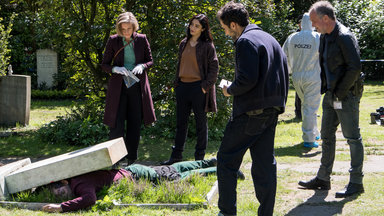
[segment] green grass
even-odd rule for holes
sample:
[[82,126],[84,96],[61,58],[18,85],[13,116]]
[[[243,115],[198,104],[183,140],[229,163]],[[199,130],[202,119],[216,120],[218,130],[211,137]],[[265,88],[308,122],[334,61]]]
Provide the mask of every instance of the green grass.
[[[174,182],[168,181],[161,181],[155,184],[145,179],[139,179],[134,182],[124,179],[108,188],[104,187],[97,195],[98,199],[95,205],[90,209],[95,212],[100,212],[113,207],[113,201],[122,204],[158,203],[175,203],[198,204],[203,205],[203,203],[207,202],[206,195],[211,189],[216,179],[216,175],[202,176],[198,174],[194,174],[182,180]],[[24,191],[12,195],[11,201],[22,202],[58,203],[65,201],[62,198],[56,197],[50,192],[48,188],[40,187],[38,192]]]
[[133,183],[124,179],[118,183],[111,186],[102,197],[103,197],[92,210],[98,210],[102,209],[103,205],[113,200],[118,203],[126,204],[137,203],[188,203],[201,204],[206,202],[205,196],[210,190],[216,180],[216,176],[212,175],[204,177],[197,174],[189,176],[188,178],[176,182],[166,181],[161,181],[156,185],[145,179],[140,179]]
[[65,153],[79,149],[82,147],[76,146],[63,145],[51,144],[43,143],[35,136],[33,132],[28,132],[21,136],[13,136],[5,138],[0,138],[0,157],[15,157],[13,156],[22,157],[26,157],[37,158],[42,157],[53,156]]
[[[313,171],[299,171],[292,169],[279,169],[275,210],[275,215],[294,215],[301,211],[302,207],[308,205],[307,200],[312,200],[315,196],[313,190],[300,190],[297,186],[298,180],[308,180],[314,176],[320,164],[321,148],[309,150],[302,147],[301,128],[301,123],[294,120],[294,91],[290,89],[286,112],[279,117],[279,123],[276,130],[275,149],[278,167],[287,163],[291,168],[301,164],[309,163],[314,164]],[[309,205],[312,211],[322,211],[317,208],[324,206],[333,211],[331,215],[365,215],[369,216],[384,215],[383,205],[384,201],[384,172],[376,173],[366,172],[364,179],[365,193],[353,198],[330,200],[326,200],[334,195],[335,191],[340,190],[348,183],[349,174],[347,170],[340,172],[334,172],[332,176],[332,189],[329,193],[327,199],[322,201],[318,204]],[[384,82],[371,82],[366,84],[360,107],[360,127],[365,149],[365,161],[371,157],[384,154],[384,126],[370,125],[370,113],[384,105]],[[34,141],[33,132],[24,136],[17,136],[6,138],[0,138],[0,157],[4,155],[11,156],[15,154],[27,156],[50,155],[60,154],[75,147],[50,145]],[[109,211],[98,212],[97,215],[147,215],[151,216],[164,215],[188,216],[217,215],[218,211],[217,202],[217,195],[211,205],[205,209],[175,211],[171,209],[147,209],[132,207],[120,209],[116,208]],[[251,160],[248,152],[244,158],[241,168],[245,174],[246,180],[238,182],[238,215],[255,215],[259,204],[256,199],[250,172]],[[158,139],[147,137],[142,137],[139,149],[139,161],[158,162],[169,158],[174,140]],[[338,137],[336,161],[349,161],[349,148],[344,138]],[[0,215],[61,215],[59,214],[47,214],[37,211],[0,208]],[[193,160],[193,155],[195,143],[195,139],[188,139],[183,157],[188,160]],[[214,157],[220,144],[218,141],[214,142],[209,141],[207,152],[207,158]],[[34,112],[40,110],[48,110],[49,103],[44,105],[32,106]],[[67,215],[96,215],[91,211],[81,211]],[[318,121],[318,126],[320,129],[322,111],[320,106]],[[54,109],[63,109],[70,107],[64,104]],[[31,113],[31,123],[35,117]],[[53,118],[57,114],[51,114]]]
[[30,121],[28,126],[23,126],[19,125],[15,127],[8,128],[4,127],[0,127],[0,132],[17,132],[18,135],[14,136],[0,138],[0,157],[28,157],[35,158],[53,156],[65,153],[79,149],[80,147],[65,145],[50,144],[41,142],[35,135],[35,131],[43,125],[55,120],[58,116],[62,116],[69,112],[73,101],[69,100],[54,101],[50,100],[32,100],[31,102]]
[[32,192],[29,190],[20,192],[12,195],[10,201],[21,202],[31,202],[50,203],[59,203],[65,201],[67,201],[61,198],[54,195],[48,188],[44,187],[40,187],[39,191]]
[[59,101],[45,100],[32,100],[30,108],[30,120],[28,126],[24,126],[17,124],[16,127],[0,127],[0,131],[11,131],[20,132],[31,131],[35,130],[43,125],[43,124],[48,123],[56,119],[57,116],[64,115],[70,110],[72,104],[72,100],[63,100]]

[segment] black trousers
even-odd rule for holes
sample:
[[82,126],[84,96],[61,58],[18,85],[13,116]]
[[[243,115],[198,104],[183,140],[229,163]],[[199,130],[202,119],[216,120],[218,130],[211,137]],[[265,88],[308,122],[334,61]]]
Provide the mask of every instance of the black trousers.
[[115,127],[110,129],[109,139],[113,139],[123,137],[128,152],[127,159],[132,160],[136,160],[138,156],[138,147],[140,139],[140,134],[142,114],[142,102],[140,84],[141,83],[137,83],[127,89],[123,83],[120,97],[120,101],[116,119],[116,123]]
[[237,197],[236,193],[237,183],[237,173],[242,163],[244,155],[249,148],[252,160],[251,172],[256,196],[260,204],[258,211],[258,216],[272,216],[274,207],[275,200],[277,179],[276,172],[276,163],[274,155],[274,146],[275,130],[278,118],[278,111],[273,108],[266,108],[262,114],[256,115],[248,115],[244,114],[235,117],[229,121],[226,127],[221,145],[217,154],[217,171],[219,195],[218,206],[222,214],[227,215],[237,215]]
[[296,117],[302,118],[301,109],[301,101],[297,93],[295,93],[295,113]]
[[201,85],[201,81],[196,81],[198,82],[186,83],[181,82],[180,84],[176,89],[177,113],[177,127],[176,132],[175,143],[171,157],[177,159],[182,159],[182,153],[184,149],[186,139],[188,131],[188,120],[191,113],[191,108],[193,111],[196,123],[197,142],[195,148],[195,160],[203,160],[205,155],[205,150],[207,146],[208,138],[208,132],[207,119],[205,109],[205,95],[202,91]]

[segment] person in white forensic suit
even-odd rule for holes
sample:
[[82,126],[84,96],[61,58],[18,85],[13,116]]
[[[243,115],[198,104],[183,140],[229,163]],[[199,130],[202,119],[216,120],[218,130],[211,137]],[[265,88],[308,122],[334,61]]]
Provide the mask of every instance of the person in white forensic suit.
[[289,70],[292,75],[292,81],[295,89],[302,102],[301,106],[302,114],[302,127],[304,146],[310,148],[318,147],[316,140],[320,139],[320,134],[317,127],[317,112],[320,104],[321,96],[320,89],[321,91],[321,83],[319,59],[319,54],[320,34],[314,31],[308,13],[305,13],[302,18],[301,23],[301,31],[292,34],[288,37],[283,46],[283,50],[287,56],[288,62]]

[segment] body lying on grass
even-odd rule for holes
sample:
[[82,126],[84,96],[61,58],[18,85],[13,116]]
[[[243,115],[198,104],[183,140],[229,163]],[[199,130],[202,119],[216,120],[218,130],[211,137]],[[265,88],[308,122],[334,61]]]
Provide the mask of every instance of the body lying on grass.
[[147,179],[155,183],[161,180],[166,180],[173,181],[185,178],[192,174],[197,173],[204,175],[216,173],[216,159],[209,159],[211,160],[188,161],[176,163],[171,165],[161,166],[146,166],[138,164],[134,164],[119,170],[114,169],[110,170],[101,170],[88,173],[58,182],[52,183],[48,186],[55,196],[59,196],[69,200],[60,204],[50,204],[43,206],[42,210],[48,212],[68,212],[86,208],[94,205],[97,199],[96,193],[100,191],[103,187],[108,186],[125,178],[133,182],[141,178]]

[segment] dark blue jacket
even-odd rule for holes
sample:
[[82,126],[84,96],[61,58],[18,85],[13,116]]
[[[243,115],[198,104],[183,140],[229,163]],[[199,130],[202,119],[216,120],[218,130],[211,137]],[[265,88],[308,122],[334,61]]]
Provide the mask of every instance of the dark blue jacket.
[[245,29],[240,37],[235,41],[236,51],[236,64],[235,79],[229,88],[227,89],[228,93],[234,96],[233,107],[233,117],[237,116],[252,110],[263,109],[273,107],[280,107],[284,111],[287,98],[289,81],[287,61],[286,57],[279,43],[269,34],[261,30],[261,28],[254,24],[249,24]]

